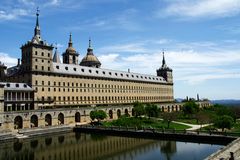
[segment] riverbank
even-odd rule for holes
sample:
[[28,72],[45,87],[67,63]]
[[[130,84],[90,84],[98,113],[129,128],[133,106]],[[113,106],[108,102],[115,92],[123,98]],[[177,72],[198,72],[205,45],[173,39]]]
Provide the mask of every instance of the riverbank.
[[59,126],[55,126],[34,128],[26,129],[17,130],[14,132],[10,132],[0,133],[0,142],[4,142],[9,141],[18,140],[30,138],[44,136],[51,134],[55,134],[71,132],[73,131],[73,127],[75,126],[65,125],[61,125]]
[[237,137],[221,135],[219,135],[211,133],[203,133],[191,131],[183,130],[177,130],[179,131],[174,130],[170,131],[171,130],[166,130],[146,129],[138,130],[137,128],[121,127],[97,127],[85,125],[81,125],[83,126],[77,126],[73,129],[75,132],[90,133],[106,134],[109,135],[118,136],[120,135],[126,137],[135,137],[152,139],[165,140],[171,140],[185,142],[205,143],[210,144],[217,144],[226,145],[233,141],[233,140],[237,139]]

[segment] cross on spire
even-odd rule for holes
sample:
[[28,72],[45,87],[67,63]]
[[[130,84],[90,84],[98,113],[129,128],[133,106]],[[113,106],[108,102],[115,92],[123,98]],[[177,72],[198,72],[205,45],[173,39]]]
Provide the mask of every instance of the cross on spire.
[[89,37],[89,48],[91,48],[91,37]]
[[69,43],[68,42],[70,48],[71,46],[72,48],[72,33],[70,31]]

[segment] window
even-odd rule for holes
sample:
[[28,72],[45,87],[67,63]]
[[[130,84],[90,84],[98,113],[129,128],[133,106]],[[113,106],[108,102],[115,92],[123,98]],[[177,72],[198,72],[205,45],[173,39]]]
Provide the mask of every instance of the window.
[[50,81],[48,81],[48,85],[50,85]]
[[110,73],[109,71],[109,75],[112,75],[111,71]]
[[102,73],[105,74],[104,70]]
[[75,71],[78,69],[74,68],[72,69]]
[[42,70],[44,70],[44,66],[42,66]]
[[44,85],[44,81],[42,81],[42,85]]
[[36,70],[38,68],[36,64],[35,67]]
[[59,69],[59,66],[56,66],[57,69]]
[[42,63],[44,63],[44,60],[42,58]]
[[44,52],[42,52],[42,56],[44,56]]
[[19,87],[19,84],[16,84],[16,87]]
[[68,70],[68,67],[65,67],[65,70]]
[[84,69],[81,69],[82,72],[84,72]]
[[37,55],[37,51],[35,51],[35,55]]
[[35,59],[36,63],[38,60],[39,59]]
[[89,74],[90,73],[93,71],[89,70]]
[[50,57],[50,53],[48,53],[48,57]]
[[35,84],[36,85],[38,85],[38,81],[36,79]]
[[96,71],[97,75],[99,73],[97,69]]

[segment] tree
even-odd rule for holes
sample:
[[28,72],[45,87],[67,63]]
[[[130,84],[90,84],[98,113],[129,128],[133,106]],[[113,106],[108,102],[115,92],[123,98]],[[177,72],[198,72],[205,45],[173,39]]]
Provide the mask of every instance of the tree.
[[134,116],[137,117],[141,116],[145,114],[145,109],[143,104],[137,101],[138,102],[134,102],[133,107],[135,116],[134,114]]
[[233,127],[234,123],[234,121],[232,117],[227,115],[225,115],[217,117],[214,121],[214,126],[218,128],[221,128],[222,130],[223,132],[225,128],[230,129]]
[[235,122],[236,120],[236,113],[233,111],[234,110],[229,107],[227,107],[223,105],[215,104],[214,107],[215,110],[217,115],[220,116],[227,115],[233,118],[234,120]]
[[107,116],[106,112],[105,112],[102,110],[95,110],[90,112],[90,117],[92,120],[93,122],[96,118],[98,121],[99,123],[101,119],[102,120],[106,118]]
[[145,112],[146,114],[149,118],[152,117],[158,117],[160,112],[160,109],[156,106],[158,105],[152,104],[147,104],[145,108]]
[[177,119],[177,115],[176,112],[164,112],[162,116],[164,121],[167,122],[167,128],[171,127],[170,126],[170,123],[175,120]]
[[184,114],[187,115],[193,116],[191,115],[198,112],[199,112],[200,108],[199,110],[199,105],[197,104],[193,101],[189,101],[187,102],[183,105],[183,109],[182,109]]
[[211,119],[210,119],[209,115],[203,112],[199,112],[194,115],[196,120],[197,120],[197,123],[201,125],[205,123],[209,123]]
[[90,112],[90,117],[93,122],[96,118],[96,110]]

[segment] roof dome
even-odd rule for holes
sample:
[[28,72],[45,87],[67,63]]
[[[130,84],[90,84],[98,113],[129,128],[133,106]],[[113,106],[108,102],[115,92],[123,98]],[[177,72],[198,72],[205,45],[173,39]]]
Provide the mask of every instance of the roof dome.
[[82,60],[80,63],[81,66],[95,67],[98,68],[102,65],[101,64],[97,57],[93,54],[93,49],[91,47],[91,40],[89,40],[89,48],[87,50],[87,54]]

